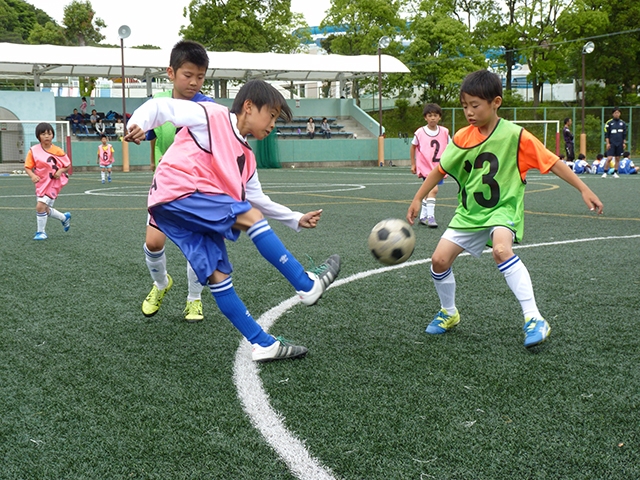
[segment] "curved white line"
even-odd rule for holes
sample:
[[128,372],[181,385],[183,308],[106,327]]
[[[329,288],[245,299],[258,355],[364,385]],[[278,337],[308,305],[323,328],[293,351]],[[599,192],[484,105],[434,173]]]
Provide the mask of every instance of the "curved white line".
[[[283,416],[271,407],[268,396],[260,379],[257,364],[251,360],[251,346],[246,340],[242,340],[236,353],[233,378],[237,389],[237,393],[244,409],[253,424],[260,432],[268,443],[285,462],[294,476],[302,480],[336,480],[329,468],[324,466],[307,451],[303,442],[285,427]],[[380,268],[358,273],[344,279],[337,280],[328,288],[334,288],[360,279],[398,269],[429,263],[431,258],[406,262],[400,265]],[[286,300],[264,313],[257,321],[266,332],[282,314],[300,302],[297,296]],[[639,235],[613,236],[569,240],[514,246],[514,249],[534,248],[543,246],[562,245],[607,240],[640,238]],[[487,248],[483,253],[490,252]],[[469,255],[464,253],[459,256]]]

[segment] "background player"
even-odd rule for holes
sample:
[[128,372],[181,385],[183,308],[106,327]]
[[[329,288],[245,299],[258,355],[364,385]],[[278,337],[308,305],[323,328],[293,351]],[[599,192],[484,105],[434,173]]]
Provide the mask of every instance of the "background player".
[[[200,93],[206,74],[209,62],[208,54],[201,44],[191,41],[180,41],[173,47],[170,57],[170,65],[167,70],[168,77],[174,83],[171,91],[159,93],[154,97],[168,97],[197,102],[208,101],[213,102],[211,98]],[[142,305],[143,314],[148,317],[155,315],[161,306],[164,297],[173,285],[173,280],[167,271],[165,249],[166,236],[157,228],[148,224],[146,230],[146,235],[144,249],[145,261],[154,284]],[[187,322],[198,322],[204,319],[201,297],[202,287],[191,265],[187,262],[188,294],[183,316]],[[168,122],[155,128],[147,133],[147,139],[151,141],[151,165],[154,170],[173,141],[176,134],[176,127]]]
[[[610,164],[612,159],[615,161],[613,175],[614,178],[618,178],[618,172],[620,157],[626,148],[627,128],[627,124],[622,120],[620,118],[621,113],[619,107],[614,107],[612,114],[613,118],[607,121],[604,128],[605,134],[607,162],[606,161],[607,169]],[[607,178],[606,167],[604,172],[601,178]]]
[[45,231],[47,222],[49,216],[61,221],[64,231],[69,231],[71,215],[68,211],[64,214],[53,208],[54,202],[62,188],[68,181],[67,172],[71,164],[70,159],[61,148],[52,144],[55,133],[51,124],[42,122],[36,126],[35,134],[40,143],[30,148],[25,161],[25,170],[35,185],[37,201],[36,207],[37,223],[37,231],[33,240],[46,240],[48,237]]
[[[446,146],[451,141],[448,129],[438,125],[442,116],[442,110],[439,105],[432,103],[427,103],[423,110],[423,117],[428,124],[416,130],[410,148],[411,171],[424,181],[439,161]],[[428,192],[426,200],[423,200],[419,223],[434,228],[438,227],[435,217],[436,196],[438,192],[438,186],[444,182],[442,181]]]
[[99,164],[101,172],[101,181],[103,185],[106,179],[110,184],[111,180],[112,165],[114,162],[114,150],[112,145],[107,142],[107,137],[104,133],[101,137],[101,144],[98,148],[97,157],[97,163]]

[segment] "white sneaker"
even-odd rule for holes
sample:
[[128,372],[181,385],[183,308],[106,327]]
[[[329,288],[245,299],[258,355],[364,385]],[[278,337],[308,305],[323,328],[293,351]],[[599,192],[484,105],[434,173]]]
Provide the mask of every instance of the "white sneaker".
[[607,173],[603,173],[602,176],[602,178],[607,178]]
[[306,347],[294,345],[290,343],[282,337],[277,337],[275,343],[268,347],[263,347],[258,344],[252,344],[252,360],[261,363],[284,359],[289,359],[302,358],[307,354],[308,350]]
[[323,264],[310,271],[306,272],[310,279],[314,280],[314,284],[311,290],[306,292],[302,291],[296,291],[302,303],[306,305],[314,305],[318,301],[329,286],[338,276],[340,269],[340,257],[336,254],[329,257]]
[[613,178],[619,178],[618,174],[615,172],[613,174]]

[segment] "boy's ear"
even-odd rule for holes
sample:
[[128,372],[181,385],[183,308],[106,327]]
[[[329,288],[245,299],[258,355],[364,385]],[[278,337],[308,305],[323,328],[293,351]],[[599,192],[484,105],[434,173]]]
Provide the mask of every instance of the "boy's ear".
[[498,97],[495,97],[492,103],[496,108],[497,109],[501,107],[502,103],[503,100],[501,96],[496,96]]
[[252,109],[256,107],[255,106],[252,101],[247,99],[247,100],[244,101],[243,106],[243,113],[247,113],[247,114],[251,113]]
[[172,67],[168,67],[167,70],[167,74],[169,79],[173,82],[175,79],[175,73]]

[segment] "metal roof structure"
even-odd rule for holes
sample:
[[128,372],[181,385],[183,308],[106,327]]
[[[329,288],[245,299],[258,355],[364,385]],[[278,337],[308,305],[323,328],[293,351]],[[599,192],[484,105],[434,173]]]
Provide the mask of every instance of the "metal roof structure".
[[[169,50],[151,50],[127,48],[77,47],[0,43],[0,78],[21,79],[33,79],[37,86],[44,80],[57,80],[69,77],[89,76],[107,78],[120,78],[122,74],[122,65],[124,62],[125,77],[144,79],[167,77],[166,71],[170,54]],[[409,69],[399,59],[386,55],[364,55],[356,56],[231,52],[208,52],[210,61],[206,79],[219,80],[244,80],[253,78],[288,81],[341,81],[378,74],[380,61],[380,70],[383,74],[392,73],[408,73]]]

